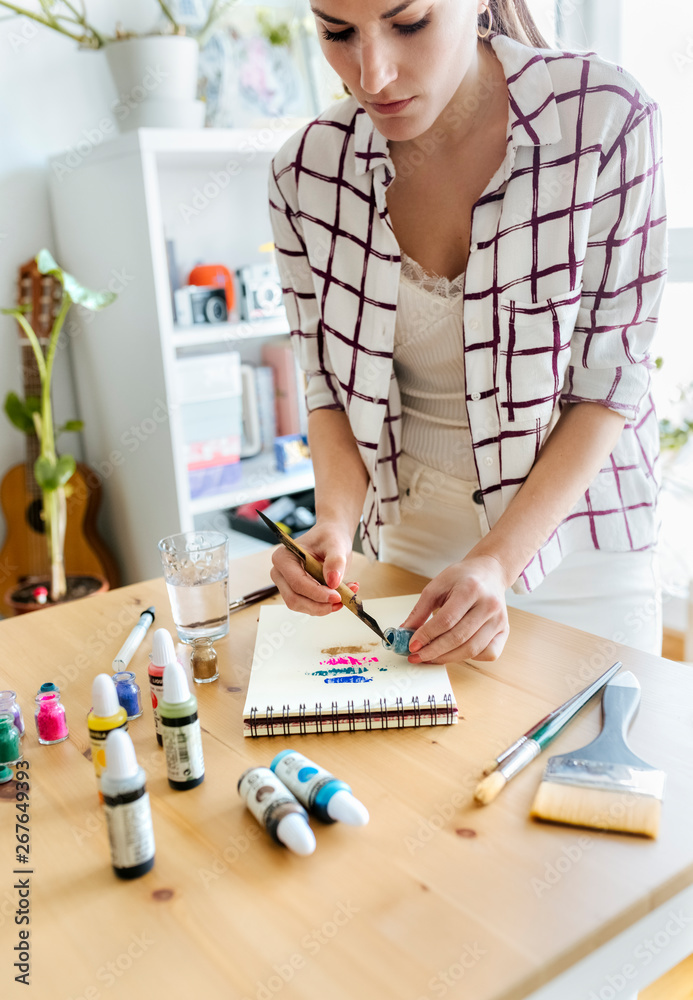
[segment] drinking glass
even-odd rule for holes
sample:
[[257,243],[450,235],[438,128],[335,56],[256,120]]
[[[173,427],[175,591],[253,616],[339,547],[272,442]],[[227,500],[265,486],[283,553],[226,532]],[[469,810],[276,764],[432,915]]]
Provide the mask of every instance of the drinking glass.
[[215,640],[227,635],[229,627],[228,573],[228,536],[218,531],[194,531],[173,535],[162,539],[158,544],[174,621],[181,642],[192,644],[199,639]]

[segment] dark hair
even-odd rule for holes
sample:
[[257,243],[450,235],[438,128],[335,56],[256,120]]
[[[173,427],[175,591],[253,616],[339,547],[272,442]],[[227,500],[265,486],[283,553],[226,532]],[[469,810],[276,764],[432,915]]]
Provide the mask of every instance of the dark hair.
[[[526,0],[488,0],[493,19],[493,30],[518,41],[535,47],[546,48],[550,47],[540,32],[529,10]],[[479,24],[482,32],[488,24],[488,15],[485,11],[479,18]]]

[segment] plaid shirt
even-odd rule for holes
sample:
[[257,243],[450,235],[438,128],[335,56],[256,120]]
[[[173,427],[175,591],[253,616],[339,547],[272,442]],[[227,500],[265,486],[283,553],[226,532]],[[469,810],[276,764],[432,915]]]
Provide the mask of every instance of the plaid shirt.
[[[490,40],[506,75],[510,108],[505,159],[473,208],[470,251],[464,286],[464,351],[467,409],[477,472],[489,524],[492,528],[524,482],[563,404],[593,401],[624,414],[627,420],[617,446],[578,503],[530,560],[513,588],[519,593],[532,591],[569,552],[594,548],[617,551],[652,549],[657,537],[658,425],[650,390],[649,353],[665,278],[666,241],[658,108],[627,73],[595,56],[531,48],[497,34]],[[342,99],[289,139],[274,158],[270,180],[270,211],[293,343],[307,378],[307,407],[345,410],[370,480],[360,531],[366,553],[377,557],[379,525],[400,522],[397,470],[401,435],[400,395],[393,371],[393,348],[401,253],[386,211],[386,190],[396,174],[386,141],[354,98]]]

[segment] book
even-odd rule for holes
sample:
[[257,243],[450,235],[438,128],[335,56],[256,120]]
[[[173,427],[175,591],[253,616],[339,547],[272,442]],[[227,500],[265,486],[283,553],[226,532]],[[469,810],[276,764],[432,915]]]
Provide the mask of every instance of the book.
[[299,387],[298,386],[296,365],[293,351],[291,345],[262,345],[262,363],[273,368],[275,389],[276,434],[279,436],[300,433]]
[[[244,736],[251,737],[280,735],[286,737],[304,734],[457,724],[457,707],[445,666],[436,664],[410,664],[407,659],[384,648],[379,637],[346,609],[319,618],[292,611],[282,605],[262,605],[244,713]],[[369,600],[366,609],[383,628],[403,622],[420,595]]]

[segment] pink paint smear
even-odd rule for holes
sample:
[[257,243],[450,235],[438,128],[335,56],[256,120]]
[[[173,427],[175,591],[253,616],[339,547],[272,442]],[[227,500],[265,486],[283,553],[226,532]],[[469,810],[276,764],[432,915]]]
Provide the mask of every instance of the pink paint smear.
[[366,663],[378,662],[378,658],[374,657],[361,657],[357,658],[352,656],[342,656],[338,657],[332,657],[324,661],[320,661],[320,665],[332,665],[330,666],[345,665],[360,666]]

